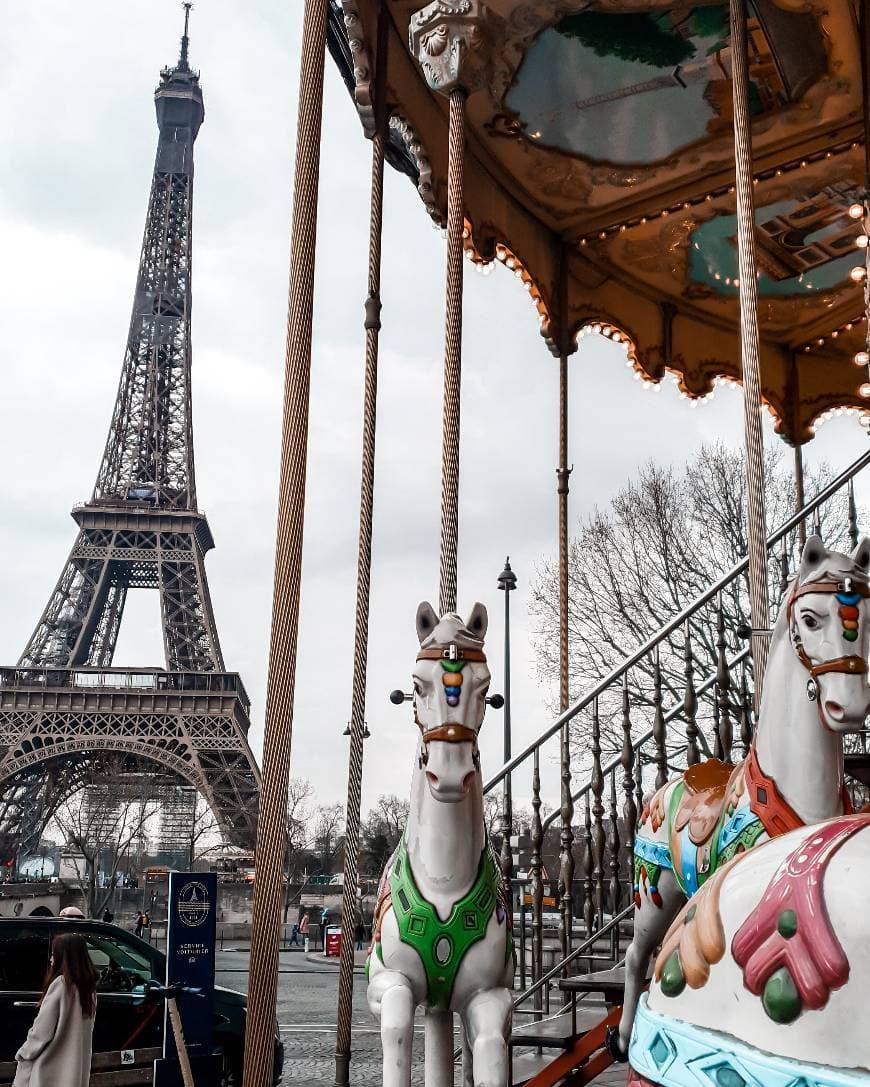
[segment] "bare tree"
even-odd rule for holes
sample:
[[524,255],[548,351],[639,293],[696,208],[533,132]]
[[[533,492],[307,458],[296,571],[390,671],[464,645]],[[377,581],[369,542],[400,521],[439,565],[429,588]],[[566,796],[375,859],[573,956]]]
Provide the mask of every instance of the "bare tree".
[[[593,685],[746,554],[746,487],[742,454],[717,444],[704,446],[682,471],[648,462],[614,498],[607,510],[597,510],[581,524],[569,550],[569,638],[571,694],[578,696]],[[558,559],[545,561],[533,583],[531,609],[537,623],[536,652],[539,677],[552,691],[557,685],[559,653]],[[770,529],[784,522],[794,512],[794,485],[791,467],[777,450],[768,450],[765,465],[767,518]],[[688,623],[697,679],[716,670],[716,608],[715,599]],[[685,627],[660,646],[665,709],[682,700],[684,688]],[[821,531],[829,547],[846,548],[848,536],[848,499],[844,493],[830,500],[821,512]],[[739,578],[721,596],[731,655],[737,650],[734,630],[749,614],[747,579]],[[602,742],[606,752],[618,751],[622,743],[620,695],[618,689],[601,700]],[[650,657],[633,668],[629,678],[633,707],[651,706],[653,661]],[[806,471],[806,494],[811,497],[831,479],[831,470],[825,465]],[[769,571],[772,610],[778,605],[781,591],[781,555],[771,556]],[[580,714],[575,723],[575,741],[587,747],[589,718]],[[792,571],[798,558],[795,532],[786,541],[786,560]],[[709,711],[701,708],[698,722],[702,729],[710,724]],[[634,724],[648,726],[649,720],[636,719]]]
[[317,808],[314,823],[313,845],[319,861],[322,874],[329,874],[333,871],[336,859],[339,854],[344,825],[344,807],[339,802],[331,805],[322,805]]
[[283,919],[286,924],[291,903],[291,886],[296,882],[299,866],[309,839],[310,808],[309,803],[314,790],[308,779],[292,777],[289,782],[287,812],[287,839],[285,855],[285,889]]
[[361,852],[367,875],[378,876],[398,844],[406,824],[410,807],[410,802],[393,794],[386,794],[379,797],[374,808],[367,814],[361,825]]
[[197,794],[192,815],[191,825],[187,836],[188,856],[188,866],[191,871],[195,862],[205,857],[211,852],[220,848],[223,843],[220,834],[220,825],[207,801],[201,795]]
[[[80,790],[64,802],[55,813],[52,820],[62,834],[66,844],[74,854],[73,862],[88,917],[100,917],[111,900],[117,882],[120,865],[126,860],[132,845],[145,834],[146,826],[159,809],[159,802],[145,797],[143,778],[123,772],[123,761],[110,758],[85,776]],[[101,869],[106,878],[101,885],[98,876]]]

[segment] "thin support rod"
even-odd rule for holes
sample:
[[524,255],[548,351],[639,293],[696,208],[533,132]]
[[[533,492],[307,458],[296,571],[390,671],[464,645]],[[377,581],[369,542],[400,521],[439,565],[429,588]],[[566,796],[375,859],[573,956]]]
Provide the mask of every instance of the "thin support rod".
[[365,306],[365,366],[359,524],[358,565],[355,621],[349,764],[348,771],[341,920],[342,932],[339,972],[335,1066],[335,1086],[346,1087],[349,1083],[353,997],[355,931],[360,907],[357,896],[361,797],[366,696],[375,465],[379,339],[381,302],[380,296],[384,174],[384,153],[387,131],[387,116],[384,99],[386,68],[387,20],[385,10],[381,7],[378,24],[376,108],[377,122],[372,141],[370,222],[367,296]]
[[445,353],[443,389],[441,507],[439,586],[439,614],[456,611],[457,583],[460,416],[464,214],[463,207],[463,167],[465,136],[465,92],[458,88],[451,92],[449,99],[449,134]]
[[272,1087],[277,983],[277,953],[281,914],[282,878],[287,832],[287,811],[300,597],[309,414],[311,345],[324,70],[328,5],[322,0],[306,0],[303,23],[286,346],[284,392],[273,603],[265,714],[262,782],[256,844],[258,877],[254,889],[243,1087]]
[[[801,511],[805,504],[804,477],[804,467],[801,445],[795,445],[794,450],[795,501],[795,512]],[[801,552],[806,542],[806,523],[802,518],[798,526],[798,535],[799,549]]]
[[732,75],[734,115],[735,183],[737,214],[741,355],[744,396],[744,429],[747,481],[748,543],[750,606],[756,711],[760,703],[768,651],[767,635],[755,632],[770,628],[764,496],[763,433],[762,428],[755,240],[748,60],[747,0],[730,0]]
[[[569,704],[568,584],[569,580],[568,557],[568,502],[570,469],[568,465],[568,362],[567,353],[562,351],[559,362],[559,466],[557,470],[559,571],[559,711],[564,714]],[[572,899],[574,868],[572,819],[574,810],[571,798],[570,725],[565,723],[560,732],[560,771],[561,787],[560,872],[561,896],[559,919],[561,950],[564,959],[571,951],[573,915],[573,903]]]

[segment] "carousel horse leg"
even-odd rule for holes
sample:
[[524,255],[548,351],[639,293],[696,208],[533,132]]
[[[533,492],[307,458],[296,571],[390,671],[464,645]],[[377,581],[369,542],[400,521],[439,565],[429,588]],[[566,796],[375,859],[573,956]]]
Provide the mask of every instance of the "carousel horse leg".
[[505,1087],[508,1081],[509,1058],[508,1053],[508,1039],[512,1009],[510,991],[505,988],[495,988],[478,992],[467,1003],[462,1013],[466,1032],[472,1052],[473,1074],[473,1087]]
[[413,994],[407,978],[397,972],[387,979],[382,973],[378,978],[382,992],[380,999],[381,1036],[383,1055],[383,1087],[410,1087],[413,1031],[415,1004]]
[[453,1071],[454,1067],[453,1046],[453,1013],[448,1011],[427,1010],[425,1017],[425,1058],[424,1079],[425,1087],[453,1087]]
[[663,869],[659,878],[658,887],[663,903],[659,908],[646,896],[642,897],[640,909],[636,911],[633,938],[626,954],[625,967],[626,982],[622,1015],[618,1029],[610,1028],[607,1039],[607,1049],[616,1060],[626,1061],[638,1001],[645,987],[650,958],[654,950],[658,947],[671,924],[686,900],[672,872],[668,869]]

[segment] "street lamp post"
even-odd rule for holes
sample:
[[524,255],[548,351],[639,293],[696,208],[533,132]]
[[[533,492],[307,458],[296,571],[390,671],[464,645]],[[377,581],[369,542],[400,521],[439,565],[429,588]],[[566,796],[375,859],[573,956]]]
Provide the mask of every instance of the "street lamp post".
[[[511,698],[510,675],[510,593],[516,588],[517,578],[510,565],[508,556],[504,569],[498,577],[498,588],[505,592],[504,649],[504,706],[503,729],[503,755],[505,764],[511,759]],[[500,859],[503,874],[509,890],[513,866],[510,839],[512,831],[512,808],[511,773],[507,773],[503,781],[503,806],[501,824],[502,836],[501,855]]]

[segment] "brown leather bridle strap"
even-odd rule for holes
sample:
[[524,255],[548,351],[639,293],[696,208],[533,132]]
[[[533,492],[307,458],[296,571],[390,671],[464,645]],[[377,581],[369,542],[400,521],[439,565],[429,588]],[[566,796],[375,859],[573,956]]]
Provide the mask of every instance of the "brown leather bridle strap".
[[486,663],[487,657],[483,651],[451,645],[447,648],[438,648],[420,649],[415,660],[441,660]]
[[449,723],[427,730],[421,730],[423,743],[438,741],[453,743],[469,742],[473,744],[477,741],[477,734],[475,730],[467,726],[460,724]]
[[866,598],[870,596],[870,586],[859,582],[855,583],[850,578],[850,587],[846,588],[845,584],[841,582],[808,582],[795,588],[791,594],[790,607],[800,596],[816,593],[839,593],[859,595]]
[[813,666],[809,668],[810,675],[814,677],[828,673],[842,673],[855,675],[868,674],[868,663],[861,657],[853,655],[842,657]]

